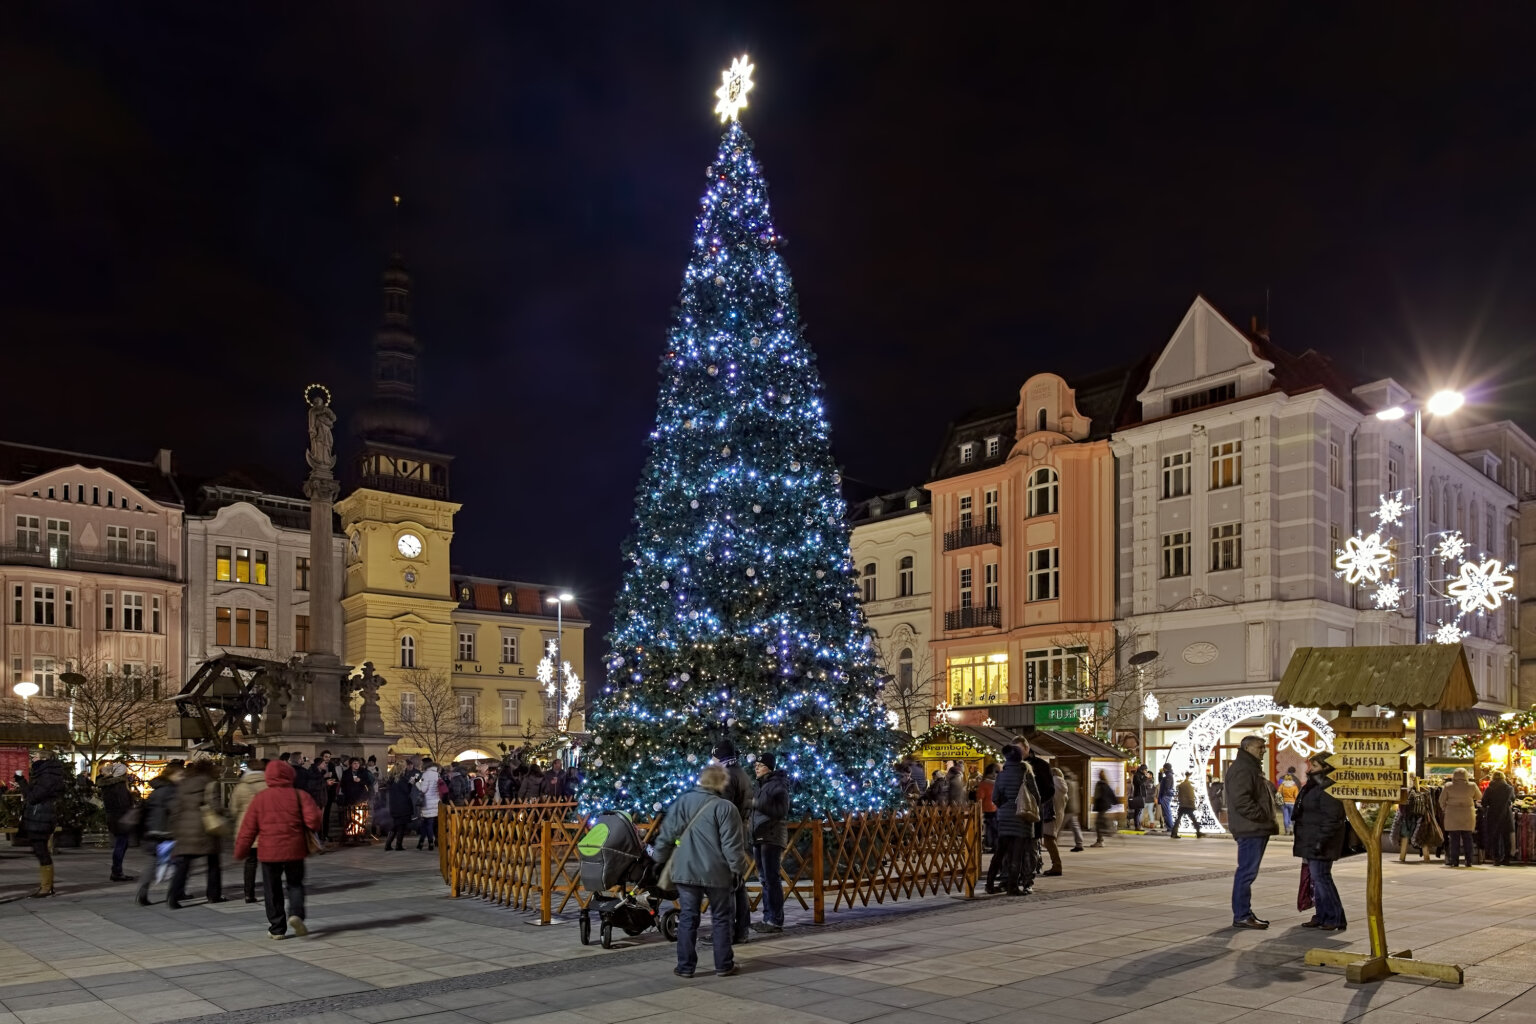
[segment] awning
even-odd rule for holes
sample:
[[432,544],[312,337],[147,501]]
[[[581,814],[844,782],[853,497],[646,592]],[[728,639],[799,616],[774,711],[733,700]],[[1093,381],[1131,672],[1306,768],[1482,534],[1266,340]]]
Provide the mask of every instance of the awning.
[[1052,730],[1039,730],[1027,735],[1031,745],[1038,747],[1044,752],[1057,756],[1065,755],[1086,756],[1090,758],[1117,761],[1125,761],[1125,753],[1088,734],[1076,732]]
[[1474,709],[1449,711],[1431,711],[1419,712],[1424,716],[1425,734],[1431,736],[1462,736],[1479,733],[1492,728],[1500,722],[1500,715],[1496,712]]
[[67,725],[36,722],[0,724],[0,745],[21,745],[68,746],[72,740]]

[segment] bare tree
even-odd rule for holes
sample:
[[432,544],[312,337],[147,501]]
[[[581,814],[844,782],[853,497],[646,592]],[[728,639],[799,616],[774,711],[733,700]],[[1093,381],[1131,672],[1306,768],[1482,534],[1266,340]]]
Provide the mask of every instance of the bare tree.
[[167,700],[177,688],[157,675],[131,671],[112,672],[101,662],[89,660],[76,669],[64,671],[57,679],[54,695],[34,697],[22,708],[19,701],[7,700],[0,705],[0,720],[20,721],[24,715],[36,722],[69,726],[75,750],[85,760],[85,771],[94,777],[97,764],[129,754],[134,745],[144,746],[163,735],[172,709]]
[[1073,631],[1052,639],[1052,644],[1068,652],[1068,658],[1075,661],[1061,679],[1050,682],[1059,683],[1063,699],[1105,706],[1105,715],[1095,717],[1095,732],[1102,737],[1111,739],[1116,731],[1135,731],[1136,717],[1143,712],[1137,700],[1138,684],[1146,692],[1168,673],[1160,658],[1138,667],[1129,666],[1129,659],[1136,653],[1137,637],[1132,633]]
[[[914,732],[914,723],[927,724],[935,704],[935,682],[939,676],[934,670],[934,659],[926,645],[920,645],[912,634],[897,632],[888,637],[876,637],[876,652],[882,671],[883,683],[880,693],[881,701],[887,710],[895,713],[899,724],[909,734]],[[900,652],[911,649],[913,656],[909,670],[901,661]]]
[[456,691],[446,673],[423,668],[403,670],[394,688],[396,699],[386,706],[384,716],[390,731],[398,734],[406,741],[424,750],[434,761],[443,762],[478,744],[482,738],[478,702],[461,707]]

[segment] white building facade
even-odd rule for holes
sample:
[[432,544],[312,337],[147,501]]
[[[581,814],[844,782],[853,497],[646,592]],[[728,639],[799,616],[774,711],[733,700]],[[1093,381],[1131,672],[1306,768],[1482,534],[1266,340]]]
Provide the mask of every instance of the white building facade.
[[930,647],[932,616],[932,512],[928,492],[915,488],[879,496],[855,505],[851,514],[851,549],[860,580],[862,603],[867,622],[876,634],[879,653],[890,688],[911,696],[887,698],[887,708],[897,713],[895,728],[918,735],[930,728],[936,681],[943,669],[935,664]]
[[[187,609],[185,671],[189,677],[202,662],[226,652],[281,661],[311,649],[309,504],[306,500],[216,484],[200,488],[196,514],[186,516]],[[345,538],[337,533],[332,542],[333,572],[342,579]],[[341,616],[337,613],[331,650],[342,650]]]

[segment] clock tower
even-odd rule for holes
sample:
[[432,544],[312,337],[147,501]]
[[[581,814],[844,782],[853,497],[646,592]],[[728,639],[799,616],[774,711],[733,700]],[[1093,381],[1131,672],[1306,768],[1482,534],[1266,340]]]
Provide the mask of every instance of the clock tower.
[[341,602],[346,662],[357,667],[369,660],[391,682],[412,667],[451,673],[454,599],[449,567],[454,515],[462,507],[448,499],[451,456],[430,449],[431,426],[417,396],[420,347],[410,323],[410,278],[398,253],[392,257],[383,277],[384,316],[373,342],[371,398],[354,420],[361,445],[356,464],[357,488],[335,506],[347,540]]

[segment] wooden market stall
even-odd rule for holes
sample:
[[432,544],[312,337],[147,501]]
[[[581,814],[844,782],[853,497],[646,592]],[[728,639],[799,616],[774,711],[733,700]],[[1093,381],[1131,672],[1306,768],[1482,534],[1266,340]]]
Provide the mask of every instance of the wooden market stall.
[[[1333,949],[1312,949],[1304,957],[1307,964],[1345,967],[1350,982],[1380,981],[1392,974],[1409,974],[1460,984],[1464,975],[1461,966],[1414,961],[1411,950],[1388,952],[1382,905],[1382,829],[1407,777],[1401,760],[1409,744],[1403,738],[1402,712],[1449,711],[1470,709],[1478,700],[1462,645],[1427,645],[1297,649],[1273,698],[1282,705],[1336,710],[1334,752],[1329,758],[1328,791],[1342,802],[1352,827],[1367,845],[1366,901],[1370,955]],[[1354,717],[1354,709],[1376,706],[1393,710],[1395,717]]]

